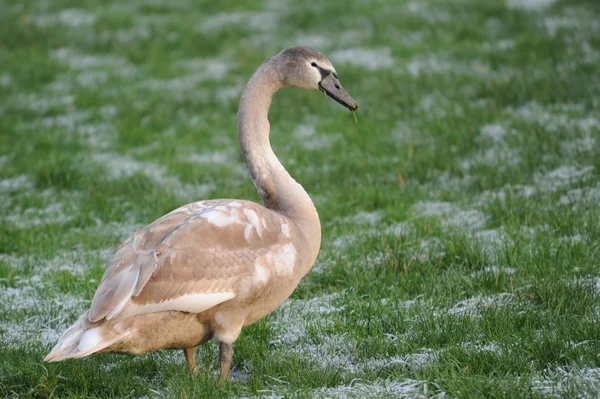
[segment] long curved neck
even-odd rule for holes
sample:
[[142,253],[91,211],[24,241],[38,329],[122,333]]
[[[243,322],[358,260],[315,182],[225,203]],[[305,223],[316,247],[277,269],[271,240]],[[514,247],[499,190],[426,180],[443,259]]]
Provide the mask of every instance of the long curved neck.
[[320,246],[321,232],[320,224],[317,212],[309,196],[300,184],[295,181],[285,169],[272,150],[269,139],[270,127],[268,119],[268,113],[273,95],[283,86],[279,77],[276,64],[269,60],[259,67],[247,85],[242,95],[238,113],[238,136],[242,155],[251,177],[266,207],[285,216],[297,224],[313,245]]

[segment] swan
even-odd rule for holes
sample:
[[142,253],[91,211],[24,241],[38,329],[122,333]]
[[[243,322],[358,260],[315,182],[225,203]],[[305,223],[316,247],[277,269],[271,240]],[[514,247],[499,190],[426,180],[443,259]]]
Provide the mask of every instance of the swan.
[[307,192],[289,175],[270,147],[268,113],[273,96],[280,88],[293,87],[321,91],[352,111],[357,110],[357,104],[340,84],[337,73],[331,62],[322,54],[306,46],[293,46],[266,60],[255,72],[242,93],[237,117],[239,143],[245,164],[265,206],[250,201],[231,199],[205,200],[182,206],[137,231],[119,247],[104,274],[89,308],[62,336],[44,361],[53,362],[105,352],[139,354],[162,349],[183,349],[188,368],[196,374],[195,347],[212,339],[219,342],[220,364],[220,379],[229,379],[233,353],[233,344],[239,336],[243,327],[250,325],[273,311],[289,297],[316,260],[321,245],[321,228],[317,211]]

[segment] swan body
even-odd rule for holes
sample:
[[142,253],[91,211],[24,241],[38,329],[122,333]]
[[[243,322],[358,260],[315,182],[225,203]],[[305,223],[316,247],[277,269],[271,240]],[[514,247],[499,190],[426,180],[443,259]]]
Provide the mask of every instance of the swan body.
[[183,349],[190,369],[195,372],[195,347],[211,339],[220,342],[221,378],[228,379],[233,353],[232,344],[239,337],[242,327],[249,325],[270,313],[288,298],[315,262],[321,244],[321,229],[317,212],[307,193],[287,172],[272,151],[269,141],[269,124],[267,116],[272,97],[277,90],[284,87],[319,89],[352,110],[358,107],[340,85],[334,68],[325,56],[307,47],[295,46],[284,50],[261,65],[250,80],[242,96],[238,113],[238,135],[243,158],[265,206],[250,201],[225,199],[200,201],[180,207],[136,232],[120,246],[105,272],[88,310],[61,337],[56,345],[44,360],[51,362],[106,352],[120,352],[138,354],[163,349]]

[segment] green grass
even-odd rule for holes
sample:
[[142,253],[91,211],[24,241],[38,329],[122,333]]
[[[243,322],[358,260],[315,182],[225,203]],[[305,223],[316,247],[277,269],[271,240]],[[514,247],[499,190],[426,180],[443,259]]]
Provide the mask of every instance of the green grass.
[[[209,397],[500,397],[600,397],[600,66],[600,7],[596,1],[475,0],[280,2],[133,1],[96,3],[66,0],[15,2],[0,0],[0,397]],[[292,44],[310,44],[331,58],[347,91],[359,102],[358,124],[349,113],[320,94],[287,89],[276,95],[270,114],[272,144],[284,164],[315,200],[323,225],[323,247],[316,265],[289,300],[270,316],[245,329],[235,345],[234,368],[250,374],[248,381],[216,382],[217,348],[213,342],[199,348],[200,374],[194,379],[187,374],[181,351],[165,351],[134,357],[109,354],[48,365],[41,361],[60,335],[88,306],[106,264],[119,243],[139,227],[185,203],[208,198],[259,199],[237,152],[235,114],[241,89],[256,67],[267,57]]]

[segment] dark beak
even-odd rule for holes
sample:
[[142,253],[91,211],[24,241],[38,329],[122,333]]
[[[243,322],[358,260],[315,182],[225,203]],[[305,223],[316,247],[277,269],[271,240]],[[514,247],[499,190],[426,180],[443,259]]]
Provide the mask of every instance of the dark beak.
[[330,74],[324,77],[319,84],[320,90],[333,99],[347,108],[351,111],[357,111],[358,105],[348,94],[340,83],[336,76],[332,72]]

